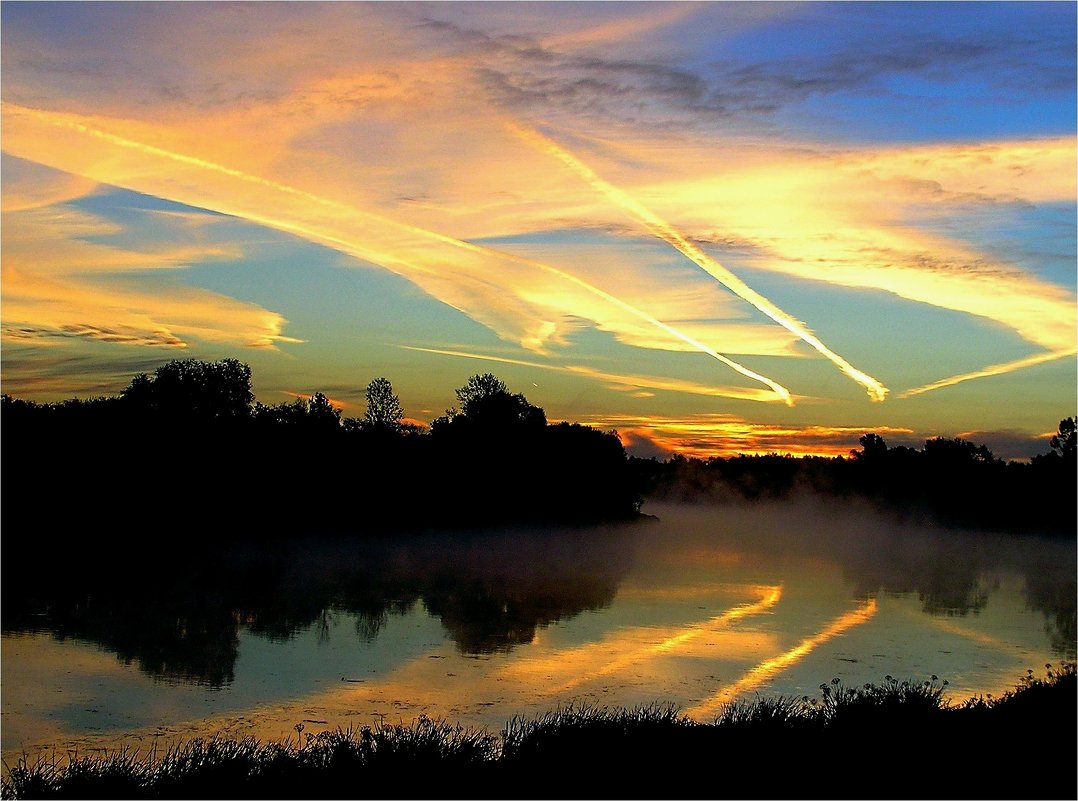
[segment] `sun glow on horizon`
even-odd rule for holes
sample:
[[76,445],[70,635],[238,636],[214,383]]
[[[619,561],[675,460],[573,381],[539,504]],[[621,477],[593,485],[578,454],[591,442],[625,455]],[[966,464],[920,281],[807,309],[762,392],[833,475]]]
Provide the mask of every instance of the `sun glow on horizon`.
[[[434,408],[455,386],[451,359],[484,359],[548,373],[551,396],[534,398],[554,419],[627,421],[618,429],[647,452],[707,455],[771,452],[843,455],[850,442],[827,441],[826,431],[854,428],[947,434],[963,431],[1025,432],[1032,456],[1039,432],[1078,404],[1078,316],[1074,280],[1078,145],[1073,113],[1073,30],[1063,24],[1045,29],[1059,46],[1038,51],[990,32],[990,23],[960,8],[961,27],[943,29],[920,7],[905,20],[833,26],[830,45],[791,35],[805,23],[800,7],[673,6],[651,9],[581,6],[561,16],[542,6],[492,5],[482,20],[453,5],[338,4],[304,8],[303,37],[295,36],[299,11],[288,3],[236,27],[226,7],[49,6],[13,5],[3,11],[3,310],[4,380],[17,391],[57,399],[82,387],[119,387],[117,365],[170,354],[250,360],[267,393],[320,384],[340,398],[356,396],[372,372],[398,378],[405,407]],[[982,42],[983,50],[925,46],[925,65],[877,54],[862,32],[880,25],[896,40]],[[995,8],[1022,30],[1062,10]],[[759,441],[707,425],[713,414],[760,426]],[[853,19],[868,11],[858,5],[816,9],[826,19]],[[946,120],[933,110],[942,96],[952,98]]]

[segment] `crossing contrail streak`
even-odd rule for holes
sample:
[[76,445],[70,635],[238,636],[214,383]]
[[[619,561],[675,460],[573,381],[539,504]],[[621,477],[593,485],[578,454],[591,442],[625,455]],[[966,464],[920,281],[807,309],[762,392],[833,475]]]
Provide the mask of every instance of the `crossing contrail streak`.
[[[627,312],[719,361],[743,375],[766,385],[789,406],[794,406],[791,393],[780,384],[739,364],[702,342],[623,300],[576,276],[545,263],[499,251],[385,217],[300,189],[207,160],[147,144],[92,127],[68,115],[3,103],[5,115],[27,117],[58,128],[65,128],[116,146],[230,177],[239,181],[260,186],[347,214],[362,218],[458,249],[536,269],[576,286]],[[402,258],[304,225],[255,212],[228,210],[251,220],[288,231],[330,245],[336,249],[386,266],[392,264],[428,274],[436,271]]]
[[497,356],[451,350],[402,345],[397,345],[401,349],[447,356],[523,366],[527,367],[595,378],[621,387],[655,389],[714,397],[770,402],[781,399],[776,393],[761,389],[704,385],[673,379],[665,379],[642,376],[612,374],[581,365],[555,365]]
[[870,397],[876,401],[882,401],[889,390],[875,379],[856,368],[829,348],[801,323],[754,290],[683,235],[673,226],[622,190],[603,179],[588,166],[555,142],[538,132],[513,122],[506,122],[507,127],[526,142],[559,160],[610,200],[639,219],[651,233],[671,245],[738,296],[807,343],[840,368],[842,372],[867,389]]
[[[532,660],[508,666],[502,672],[509,674],[522,672],[521,668],[529,672],[553,673],[568,668],[572,668],[572,677],[559,684],[548,684],[542,691],[544,695],[561,695],[580,685],[614,673],[621,673],[649,659],[670,654],[675,654],[690,642],[703,636],[716,634],[742,618],[762,614],[778,604],[783,594],[782,585],[755,587],[761,596],[757,601],[739,605],[707,620],[686,626],[658,642],[646,643],[619,654],[608,653],[611,643],[601,641],[583,646],[558,650],[547,659]],[[602,665],[590,670],[577,664],[585,665],[593,661],[587,657],[597,650],[603,651]]]
[[765,660],[751,669],[737,681],[686,711],[686,715],[698,720],[719,713],[723,705],[732,701],[740,695],[758,687],[779,672],[801,660],[820,645],[854,627],[870,620],[877,613],[877,601],[871,597],[861,606],[838,617],[819,633],[804,639],[795,647],[774,657]]
[[1078,349],[1063,350],[1046,352],[1010,362],[993,365],[974,371],[945,378],[901,393],[899,398],[906,398],[922,394],[931,391],[955,385],[968,380],[999,375],[1063,358],[1073,356],[1078,353]]

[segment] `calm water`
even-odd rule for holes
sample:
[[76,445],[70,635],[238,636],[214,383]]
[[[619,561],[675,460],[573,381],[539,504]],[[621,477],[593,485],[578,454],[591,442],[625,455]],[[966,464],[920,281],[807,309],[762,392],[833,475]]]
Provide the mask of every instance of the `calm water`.
[[85,586],[67,576],[55,593],[24,607],[4,596],[2,659],[2,739],[7,764],[21,752],[159,745],[216,732],[276,739],[331,727],[414,720],[420,714],[498,730],[515,714],[536,714],[571,702],[618,706],[671,701],[696,718],[709,719],[725,701],[760,694],[819,695],[818,685],[837,677],[848,683],[940,676],[954,699],[1009,690],[1026,671],[1075,657],[1076,544],[978,535],[896,522],[868,511],[809,502],[735,509],[651,505],[646,510],[660,520],[643,524],[562,531],[509,531],[476,535],[433,535],[358,545],[310,541],[287,553],[229,552]]

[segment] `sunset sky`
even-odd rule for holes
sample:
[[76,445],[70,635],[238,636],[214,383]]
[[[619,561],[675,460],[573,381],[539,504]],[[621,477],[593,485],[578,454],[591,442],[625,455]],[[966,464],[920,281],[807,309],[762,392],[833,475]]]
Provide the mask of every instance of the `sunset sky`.
[[349,416],[363,416],[365,385],[378,375],[390,378],[410,419],[425,422],[442,413],[470,374],[492,371],[554,419],[618,429],[630,451],[642,455],[770,452],[844,454],[869,430],[908,446],[938,435],[970,438],[1011,459],[1043,452],[1058,420],[1076,412],[1076,7],[1074,3],[146,3],[4,3],[0,6],[2,75],[2,388],[7,394],[43,401],[111,394],[172,358],[236,358],[252,365],[256,397],[270,405],[323,390]]

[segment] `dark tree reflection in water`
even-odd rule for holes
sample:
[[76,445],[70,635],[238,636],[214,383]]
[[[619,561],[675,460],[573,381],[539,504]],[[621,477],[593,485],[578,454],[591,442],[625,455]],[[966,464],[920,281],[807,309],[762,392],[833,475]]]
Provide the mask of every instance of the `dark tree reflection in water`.
[[59,639],[74,638],[97,643],[156,678],[220,687],[232,682],[241,629],[281,643],[314,625],[320,638],[330,638],[335,614],[353,613],[357,633],[368,642],[376,638],[390,616],[407,613],[419,602],[440,621],[462,654],[503,652],[532,640],[537,630],[561,619],[610,605],[632,561],[633,541],[627,530],[613,526],[605,528],[476,533],[442,533],[357,543],[312,538],[262,547],[229,545],[211,558],[178,554],[171,560],[123,564],[92,549],[77,554],[68,550],[53,561],[5,575],[3,632],[49,632]]

